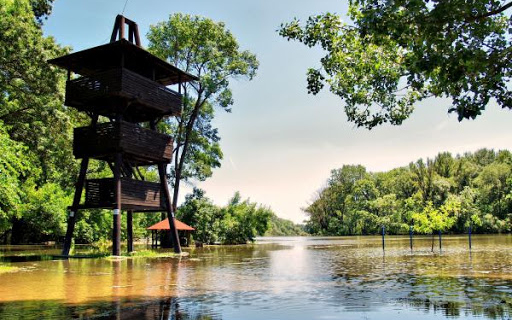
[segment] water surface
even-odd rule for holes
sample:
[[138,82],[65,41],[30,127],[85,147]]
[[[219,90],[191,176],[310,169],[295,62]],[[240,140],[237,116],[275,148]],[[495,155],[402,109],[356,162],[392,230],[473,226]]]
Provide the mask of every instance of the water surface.
[[75,318],[120,319],[405,319],[413,317],[419,319],[510,319],[512,307],[512,235],[495,236],[474,236],[472,252],[468,250],[467,238],[463,236],[444,237],[441,253],[436,239],[433,253],[429,237],[415,238],[413,251],[409,250],[409,237],[386,237],[386,252],[382,251],[381,237],[297,238],[260,238],[256,244],[244,246],[222,246],[188,249],[189,255],[181,258],[88,259],[54,260],[51,254],[58,254],[59,249],[55,247],[39,247],[36,255],[24,261],[12,257],[23,256],[31,247],[0,247],[5,263],[19,268],[16,272],[0,274],[0,319],[64,319]]

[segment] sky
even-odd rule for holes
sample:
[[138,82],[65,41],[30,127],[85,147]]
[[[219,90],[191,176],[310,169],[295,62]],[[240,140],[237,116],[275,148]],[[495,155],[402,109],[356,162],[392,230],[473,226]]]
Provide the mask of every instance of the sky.
[[323,53],[319,48],[309,48],[299,43],[289,42],[276,33],[280,25],[296,17],[304,21],[311,15],[328,12],[338,13],[347,22],[347,2],[339,0],[265,0],[251,1],[229,0],[196,0],[180,1],[158,0],[67,0],[57,0],[54,4],[53,12],[44,25],[44,34],[53,36],[59,44],[72,47],[74,52],[109,42],[115,16],[124,11],[124,15],[138,24],[143,46],[147,46],[146,35],[150,25],[167,20],[170,14],[179,12],[203,16],[223,22],[238,40],[241,48],[255,53],[260,63],[257,76],[251,81],[233,79],[230,84],[233,91],[234,103],[231,114],[218,110],[214,123],[219,130],[224,157],[221,168],[215,169],[212,177],[203,182],[193,182],[180,191],[181,202],[194,185],[205,190],[207,196],[219,205],[225,205],[235,192],[239,191],[243,197],[270,207],[280,217],[299,223],[307,218],[302,209],[313,201],[316,192],[324,186],[331,170],[350,164],[362,164],[371,172],[383,171],[405,165],[420,158],[433,157],[440,152],[448,151],[454,155],[483,148],[512,149],[512,111],[503,110],[491,103],[483,114],[475,120],[457,121],[456,115],[447,113],[450,103],[449,99],[430,99],[419,103],[413,115],[400,126],[383,125],[370,131],[356,127],[346,119],[341,99],[326,90],[315,96],[307,94],[306,69],[318,66]]

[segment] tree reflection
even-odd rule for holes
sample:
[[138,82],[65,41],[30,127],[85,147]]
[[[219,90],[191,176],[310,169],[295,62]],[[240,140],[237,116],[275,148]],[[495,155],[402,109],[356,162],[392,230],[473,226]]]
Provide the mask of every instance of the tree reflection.
[[187,308],[180,304],[180,299],[176,298],[167,298],[152,301],[134,300],[133,299],[127,300],[107,301],[84,304],[66,304],[59,301],[26,301],[6,302],[0,303],[0,319],[8,320],[15,319],[69,319],[74,318],[87,319],[91,318],[96,319],[123,319],[168,320],[220,320],[223,318],[212,311],[203,305],[193,307],[197,304],[186,304]]

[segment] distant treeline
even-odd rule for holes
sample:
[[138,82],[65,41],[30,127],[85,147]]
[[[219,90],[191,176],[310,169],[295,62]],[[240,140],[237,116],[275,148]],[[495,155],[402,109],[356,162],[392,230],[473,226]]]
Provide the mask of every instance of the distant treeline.
[[313,202],[303,210],[310,216],[305,230],[314,235],[353,235],[378,233],[384,225],[387,232],[393,234],[407,233],[412,225],[416,233],[431,233],[437,231],[456,233],[465,233],[471,224],[473,232],[484,233],[503,233],[512,231],[512,153],[507,150],[496,151],[487,149],[482,149],[475,152],[454,156],[447,152],[440,153],[433,159],[420,159],[408,165],[385,172],[369,173],[363,165],[346,165],[339,169],[332,170],[331,175],[324,187],[318,191]]
[[270,219],[269,228],[265,234],[265,236],[304,236],[309,234],[304,231],[304,225],[296,224],[292,221],[280,218],[273,213]]

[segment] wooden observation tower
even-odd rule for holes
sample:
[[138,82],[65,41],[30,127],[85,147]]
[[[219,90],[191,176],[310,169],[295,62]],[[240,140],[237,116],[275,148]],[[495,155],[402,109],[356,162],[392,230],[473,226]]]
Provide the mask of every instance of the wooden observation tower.
[[[171,65],[141,48],[137,24],[119,14],[116,19],[110,43],[74,53],[48,61],[68,71],[66,86],[65,104],[86,113],[92,119],[89,127],[74,128],[73,153],[77,159],[82,159],[73,202],[69,209],[68,226],[62,254],[68,256],[78,210],[92,208],[105,208],[113,210],[113,255],[120,255],[121,214],[124,210],[127,215],[128,252],[133,251],[132,217],[134,212],[167,212],[174,251],[180,253],[181,249],[177,233],[166,173],[167,164],[171,161],[173,150],[173,142],[170,136],[156,132],[156,124],[166,117],[180,115],[182,107],[181,85],[186,82],[198,80],[198,78]],[[91,179],[86,178],[89,159],[96,159],[107,162],[113,173],[113,178]],[[145,181],[138,167],[157,165],[160,179],[159,183]],[[178,92],[168,89],[170,85],[178,85]],[[85,202],[80,203],[85,185]],[[128,25],[128,40],[124,37]],[[100,116],[107,121],[99,123]],[[80,77],[70,77],[73,72]]]

